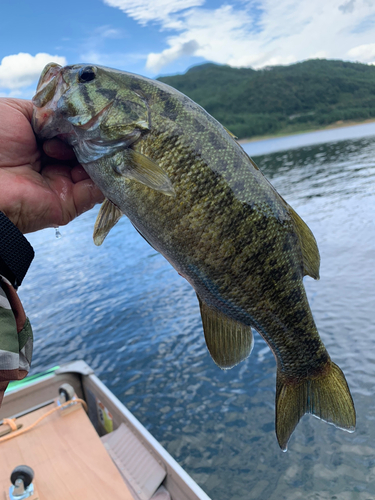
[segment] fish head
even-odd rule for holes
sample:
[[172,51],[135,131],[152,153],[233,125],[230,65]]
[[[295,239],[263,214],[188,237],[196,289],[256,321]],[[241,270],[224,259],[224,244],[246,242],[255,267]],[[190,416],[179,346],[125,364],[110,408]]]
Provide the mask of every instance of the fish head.
[[73,147],[80,163],[88,163],[120,148],[127,147],[138,139],[141,135],[149,130],[149,113],[147,100],[140,90],[133,90],[131,84],[131,75],[107,68],[88,64],[80,64],[62,67],[54,63],[50,63],[44,69],[39,80],[36,93],[33,99],[34,109],[32,123],[34,131],[40,140],[44,140],[59,137]]

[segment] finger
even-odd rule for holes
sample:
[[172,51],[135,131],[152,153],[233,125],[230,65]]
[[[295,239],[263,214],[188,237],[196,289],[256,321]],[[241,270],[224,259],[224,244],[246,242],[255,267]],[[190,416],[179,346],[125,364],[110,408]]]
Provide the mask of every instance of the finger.
[[88,179],[90,178],[89,176],[84,169],[80,164],[77,164],[71,171],[71,176],[74,183],[78,182],[82,180]]
[[33,110],[33,105],[32,101],[23,99],[15,98],[3,98],[3,102],[4,102],[11,107],[19,111],[26,117],[29,122],[31,122]]
[[76,208],[77,216],[93,208],[96,204],[104,201],[105,197],[99,189],[94,183],[91,179],[85,179],[75,184],[73,188],[74,203]]
[[[105,198],[100,190],[91,179],[87,173],[81,165],[78,165],[69,171],[69,176],[70,174],[73,184],[80,184],[80,187],[77,188],[77,193],[79,193],[83,190],[89,189],[91,190],[91,194],[93,198],[94,204],[103,202]],[[83,181],[91,181],[87,183],[83,183]],[[62,174],[65,175],[65,173]]]
[[46,166],[43,170],[43,176],[46,176],[50,178],[57,177],[61,176],[70,178],[74,184],[84,180],[91,179],[87,173],[84,169],[80,164],[77,165],[72,168],[67,165],[57,163],[55,164],[50,164]]
[[56,138],[53,138],[43,143],[43,150],[49,157],[54,158],[60,160],[72,160],[76,157],[72,148],[62,141]]
[[70,167],[67,165],[57,163],[55,164],[49,164],[44,167],[42,171],[42,176],[45,178],[52,179],[56,179],[61,177],[65,177],[72,181],[71,171],[72,171]]
[[[48,165],[43,171],[43,175],[51,189],[55,192],[58,197],[61,210],[60,221],[55,223],[59,225],[65,225],[77,216],[90,209],[96,204],[104,200],[104,196],[91,179],[84,172],[85,178],[77,182],[72,177],[72,170],[67,166],[59,164],[57,165]],[[76,166],[75,173],[80,171]]]

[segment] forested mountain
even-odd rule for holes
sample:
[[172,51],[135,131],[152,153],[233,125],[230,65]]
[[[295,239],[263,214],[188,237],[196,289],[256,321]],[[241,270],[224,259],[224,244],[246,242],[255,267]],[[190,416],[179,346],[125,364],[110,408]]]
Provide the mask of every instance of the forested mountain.
[[283,132],[290,132],[323,126],[343,120],[362,120],[375,117],[375,66],[338,60],[315,59],[287,66],[276,66],[255,70],[248,68],[234,68],[211,63],[195,66],[182,75],[160,77],[159,80],[171,85],[196,101],[232,132],[240,138]]

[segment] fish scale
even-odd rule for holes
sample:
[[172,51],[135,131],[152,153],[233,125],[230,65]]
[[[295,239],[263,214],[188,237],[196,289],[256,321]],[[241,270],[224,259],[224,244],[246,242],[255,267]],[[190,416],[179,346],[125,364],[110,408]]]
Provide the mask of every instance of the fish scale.
[[197,293],[207,347],[215,362],[224,369],[234,366],[250,354],[253,343],[251,328],[256,329],[265,339],[275,356],[277,364],[276,400],[276,433],[280,447],[285,451],[290,436],[301,417],[307,412],[351,432],[355,428],[355,412],[353,402],[343,373],[331,360],[318,334],[303,286],[303,275],[319,278],[319,254],[315,240],[308,227],[276,191],[226,129],[194,102],[168,85],[136,75],[91,65],[74,65],[63,68],[53,65],[43,71],[34,100],[33,127],[41,140],[59,136],[73,147],[79,160],[106,197],[95,226],[94,241],[99,245],[122,214],[127,215],[140,234],[185,277]]

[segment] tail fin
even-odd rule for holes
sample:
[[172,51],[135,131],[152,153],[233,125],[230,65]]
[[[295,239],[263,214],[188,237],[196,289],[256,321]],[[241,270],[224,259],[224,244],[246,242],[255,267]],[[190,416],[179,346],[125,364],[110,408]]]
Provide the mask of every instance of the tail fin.
[[330,360],[323,372],[314,378],[308,378],[297,382],[292,379],[288,379],[278,369],[276,387],[276,433],[279,444],[283,451],[287,451],[287,445],[290,437],[302,416],[306,413],[310,413],[323,420],[349,432],[354,432],[356,420],[354,404],[344,375],[340,368]]

